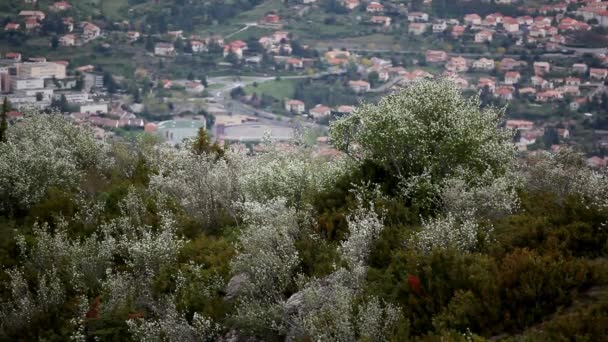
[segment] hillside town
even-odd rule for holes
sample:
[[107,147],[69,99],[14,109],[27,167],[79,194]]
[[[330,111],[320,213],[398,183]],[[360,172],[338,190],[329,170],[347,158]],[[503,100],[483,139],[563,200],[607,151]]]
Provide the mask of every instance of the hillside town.
[[[506,126],[515,130],[516,143],[521,152],[541,149],[558,150],[562,144],[581,146],[589,156],[589,164],[598,167],[606,166],[608,146],[608,0],[524,1],[500,0],[479,7],[484,11],[465,13],[451,12],[449,2],[437,0],[413,1],[306,0],[281,3],[263,2],[235,16],[225,28],[219,23],[210,30],[193,26],[188,30],[166,22],[147,24],[138,19],[142,7],[121,6],[120,20],[113,21],[108,14],[89,15],[88,10],[68,1],[19,0],[19,4],[2,9],[3,27],[0,43],[0,91],[13,107],[9,118],[16,121],[28,108],[55,109],[73,118],[76,123],[91,125],[100,139],[142,131],[157,134],[175,144],[205,126],[217,140],[259,141],[267,128],[279,139],[291,139],[290,128],[313,129],[320,144],[330,120],[352,112],[361,101],[372,101],[423,78],[448,77],[467,95],[479,96],[482,106],[506,107]],[[321,17],[317,38],[304,33],[302,26],[315,26],[316,15]],[[114,63],[124,53],[129,62]],[[461,12],[472,2],[462,0]]]

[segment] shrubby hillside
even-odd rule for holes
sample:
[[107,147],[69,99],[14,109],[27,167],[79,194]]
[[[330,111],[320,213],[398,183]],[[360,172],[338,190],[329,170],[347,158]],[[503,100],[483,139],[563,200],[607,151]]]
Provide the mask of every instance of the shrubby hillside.
[[257,153],[211,144],[204,131],[183,149],[170,148],[147,136],[133,142],[97,143],[90,132],[54,115],[31,113],[3,133],[0,145],[0,263],[0,340],[90,341],[482,341],[488,339],[514,341],[600,341],[608,337],[608,180],[603,172],[587,169],[581,156],[570,150],[519,157],[511,142],[513,133],[500,128],[503,111],[495,108],[480,109],[478,98],[464,98],[448,80],[422,82],[382,99],[377,105],[364,105],[331,125],[331,140],[342,156],[329,159],[297,140],[287,146],[267,141]]

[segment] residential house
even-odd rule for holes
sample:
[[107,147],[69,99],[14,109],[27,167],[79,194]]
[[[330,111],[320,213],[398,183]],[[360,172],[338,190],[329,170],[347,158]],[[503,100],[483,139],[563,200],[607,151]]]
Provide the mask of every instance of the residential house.
[[89,22],[85,22],[82,26],[83,30],[83,34],[82,36],[84,41],[90,41],[95,39],[101,35],[101,29],[96,25]]
[[459,72],[465,72],[469,69],[467,64],[467,60],[465,58],[461,57],[452,57],[446,65],[445,68],[449,71],[458,73]]
[[286,67],[288,67],[294,69],[300,69],[304,67],[302,59],[296,58],[288,58],[286,62]]
[[75,46],[76,42],[76,36],[73,34],[66,34],[59,38],[59,45],[66,47],[73,46]]
[[505,73],[504,83],[508,85],[512,85],[517,84],[520,80],[521,76],[519,72],[515,71],[509,71]]
[[501,86],[496,89],[496,90],[494,94],[495,96],[500,98],[506,101],[510,101],[513,99],[514,89],[513,87],[509,86]]
[[344,0],[342,4],[343,4],[344,7],[351,11],[358,7],[360,4],[359,0]]
[[448,57],[447,53],[445,51],[437,50],[427,50],[425,54],[425,56],[426,62],[431,63],[439,63],[447,61]]
[[276,24],[280,22],[280,16],[274,13],[270,13],[266,15],[265,15],[262,21],[263,23],[270,24]]
[[191,40],[190,43],[191,49],[193,53],[200,53],[206,51],[207,51],[207,47],[205,43],[201,41],[197,40]]
[[331,108],[323,105],[321,104],[317,104],[316,106],[309,110],[309,115],[311,116],[316,120],[329,116],[331,113]]
[[472,67],[476,70],[492,71],[495,67],[495,62],[491,59],[484,58],[480,58],[479,60],[474,61]]
[[536,96],[536,100],[540,102],[545,102],[553,100],[558,100],[563,98],[563,94],[561,92],[554,90],[547,90],[545,91],[537,94]]
[[41,25],[38,20],[34,17],[29,17],[25,19],[25,28],[28,30],[33,30],[39,28]]
[[496,88],[496,84],[494,79],[488,78],[483,77],[478,80],[477,88],[479,89],[483,89],[487,88],[488,89],[490,93],[494,93]]
[[167,34],[168,35],[170,39],[174,40],[178,39],[182,39],[183,37],[183,30],[177,30],[173,31],[168,31]]
[[542,61],[538,61],[540,62],[534,62],[533,66],[534,70],[534,73],[537,75],[541,75],[550,72],[551,67],[550,63]]
[[54,11],[63,11],[68,10],[72,7],[71,4],[65,1],[58,1],[60,2],[55,2],[51,7],[50,5],[50,9]]
[[336,112],[340,114],[348,114],[352,113],[355,109],[355,107],[353,106],[341,105],[336,108]]
[[74,23],[73,18],[69,17],[65,17],[67,18],[62,18],[62,22],[66,29],[68,33],[69,33],[73,32],[74,28]]
[[22,17],[34,17],[39,21],[43,21],[46,17],[45,13],[41,11],[27,10],[23,10],[19,12],[19,16]]
[[451,32],[452,37],[457,38],[461,37],[464,33],[466,29],[465,27],[460,25],[455,25],[457,26],[453,26]]
[[391,18],[386,16],[372,16],[370,20],[371,23],[384,26],[385,27],[386,27],[390,26],[391,22]]
[[6,24],[4,28],[5,31],[15,31],[19,30],[21,24],[17,23],[10,22]]
[[202,93],[205,89],[205,88],[201,81],[187,81],[185,84],[185,91],[191,94],[198,94]]
[[356,80],[358,81],[349,81],[348,84],[351,89],[355,92],[357,93],[361,93],[368,92],[371,88],[370,83],[366,81],[360,80]]
[[529,130],[534,128],[534,122],[527,120],[506,120],[506,127],[507,129],[518,130]]
[[439,20],[435,22],[434,22],[432,26],[432,31],[435,33],[441,33],[446,31],[448,27],[447,22],[444,20]]
[[583,74],[587,73],[588,69],[588,66],[584,63],[576,63],[572,65],[572,68],[573,72]]
[[582,83],[581,82],[580,78],[576,77],[567,77],[565,80],[565,84],[569,86],[578,86]]
[[493,34],[491,31],[487,30],[482,30],[475,34],[475,38],[474,39],[475,43],[482,43],[491,42],[493,38]]
[[285,110],[292,113],[301,114],[305,112],[305,106],[304,102],[301,101],[296,99],[292,99],[290,100],[286,100],[285,103]]
[[590,71],[590,79],[595,80],[605,80],[608,76],[608,69],[602,68],[591,68]]
[[580,90],[579,86],[575,85],[566,85],[555,89],[565,95],[576,96],[580,96]]
[[428,25],[425,23],[410,23],[408,26],[408,32],[414,35],[420,35],[424,34],[427,30]]
[[140,37],[141,36],[139,32],[135,31],[131,31],[127,32],[127,37],[130,42],[134,42],[138,40]]
[[154,54],[158,56],[169,57],[174,56],[175,54],[175,48],[173,44],[164,42],[160,42],[155,44]]
[[504,15],[498,12],[497,13],[493,13],[486,16],[486,19],[494,20],[497,24],[502,23],[504,18]]
[[373,1],[369,3],[366,8],[366,11],[370,13],[379,13],[384,11],[384,5],[378,2]]
[[427,13],[421,12],[410,12],[407,17],[409,22],[426,22],[429,20],[429,16]]
[[530,16],[520,16],[516,18],[516,19],[519,25],[523,25],[528,26],[532,25],[534,23],[534,19]]
[[541,89],[545,89],[552,88],[552,83],[549,82],[541,77],[537,76],[532,76],[531,79],[531,83],[532,85]]
[[522,87],[524,88],[519,88],[519,90],[518,91],[521,96],[531,95],[535,95],[537,92],[535,88],[531,87]]
[[482,20],[480,16],[478,14],[474,13],[472,14],[468,14],[464,16],[464,22],[468,25],[480,25]]
[[244,41],[240,40],[236,40],[225,45],[224,48],[224,57],[226,56],[230,53],[234,53],[238,58],[242,58],[243,56],[243,51],[247,49],[247,45]]
[[514,33],[519,32],[520,29],[519,24],[517,20],[511,17],[504,17],[502,23],[505,30],[506,31],[510,33]]
[[9,52],[5,54],[5,58],[9,60],[11,60],[15,62],[21,62],[22,58],[22,57],[21,53],[13,52]]

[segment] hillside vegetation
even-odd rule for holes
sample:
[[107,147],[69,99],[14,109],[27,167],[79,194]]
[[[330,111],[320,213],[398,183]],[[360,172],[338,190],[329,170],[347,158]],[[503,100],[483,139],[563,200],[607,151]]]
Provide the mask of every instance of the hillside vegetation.
[[377,104],[365,104],[331,124],[331,142],[342,154],[328,159],[297,139],[288,145],[266,141],[256,153],[212,144],[204,131],[180,150],[165,145],[146,135],[135,141],[96,142],[91,132],[53,114],[28,113],[20,123],[0,129],[0,265],[0,340],[94,341],[480,341],[491,339],[514,341],[602,341],[608,334],[608,196],[608,180],[603,172],[590,170],[573,150],[518,156],[512,142],[513,133],[501,128],[502,110],[489,107],[481,110],[478,97],[465,98],[449,80],[423,81],[386,97]]

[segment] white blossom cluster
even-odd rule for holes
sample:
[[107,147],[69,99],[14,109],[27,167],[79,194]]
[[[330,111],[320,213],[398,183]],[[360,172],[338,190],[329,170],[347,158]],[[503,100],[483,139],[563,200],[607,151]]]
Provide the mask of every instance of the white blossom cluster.
[[373,243],[378,237],[384,227],[379,217],[373,209],[368,209],[360,207],[348,216],[347,220],[350,233],[349,237],[340,244],[339,251],[342,258],[353,272],[359,272],[364,269]]
[[483,174],[477,178],[473,184],[468,183],[464,176],[458,175],[448,178],[445,182],[440,194],[441,205],[442,211],[464,219],[463,215],[467,214],[479,219],[496,219],[512,213],[518,209],[519,205],[519,198],[516,190],[521,187],[521,180],[518,174],[514,172],[508,172],[504,175],[498,176],[494,176],[489,169]]
[[201,220],[208,225],[214,224],[223,211],[233,216],[236,215],[233,203],[241,200],[241,192],[239,187],[240,167],[238,163],[230,162],[222,158],[218,160],[213,156],[193,154],[186,150],[177,150],[167,147],[159,147],[149,159],[150,164],[155,171],[150,180],[150,188],[178,200],[187,213]]
[[284,309],[287,316],[288,337],[296,340],[307,339],[318,341],[352,341],[356,340],[377,341],[384,341],[387,334],[397,321],[401,311],[393,305],[387,303],[383,304],[375,297],[367,298],[361,301],[360,305],[355,305],[355,300],[360,294],[358,275],[344,268],[340,268],[324,279],[310,281],[304,289],[290,297],[284,304]]
[[0,328],[14,328],[26,326],[35,315],[47,312],[52,309],[56,309],[60,305],[64,303],[66,292],[55,268],[47,269],[38,275],[37,284],[37,288],[32,288],[28,283],[25,277],[23,269],[15,268],[6,271],[9,277],[11,299],[3,299],[0,303]]
[[366,208],[360,201],[359,206],[347,219],[350,232],[349,236],[339,247],[340,254],[347,264],[348,268],[339,268],[328,276],[322,279],[313,279],[304,283],[303,289],[290,297],[284,304],[284,310],[287,317],[288,336],[298,339],[309,339],[317,341],[349,341],[358,340],[383,341],[387,332],[397,321],[399,314],[399,309],[387,303],[383,308],[378,299],[374,297],[362,302],[355,311],[354,300],[359,294],[366,275],[367,265],[367,259],[374,241],[378,238],[383,227],[380,217],[373,211],[373,203]]
[[[176,224],[169,212],[161,211],[161,221],[157,227],[133,224],[133,216],[120,217],[100,226],[94,234],[83,238],[70,238],[67,232],[67,222],[61,219],[52,229],[47,223],[34,225],[31,241],[26,241],[25,237],[18,235],[17,242],[20,252],[21,266],[6,271],[9,275],[10,280],[7,286],[12,289],[12,296],[2,303],[0,314],[3,322],[13,328],[27,323],[32,316],[63,305],[66,292],[85,294],[88,290],[101,289],[104,296],[103,312],[107,313],[131,305],[144,309],[154,308],[157,301],[152,294],[152,285],[155,277],[163,267],[174,265],[179,251],[185,242],[176,235]],[[142,212],[144,203],[132,188],[122,204],[126,214]],[[30,289],[24,273],[36,275],[35,287]],[[73,318],[76,330],[82,329],[82,317]],[[75,331],[74,340],[83,337]],[[121,260],[120,269],[116,263],[116,260]],[[85,297],[81,302],[87,302]]]
[[554,193],[559,200],[563,199],[569,195],[577,195],[582,197],[588,205],[592,205],[601,208],[608,208],[608,176],[605,171],[598,171],[590,169],[586,166],[582,155],[570,149],[564,148],[555,153],[541,152],[529,160],[523,167],[523,172],[525,179],[525,187],[531,191],[550,193]]
[[467,183],[489,170],[498,177],[511,167],[515,153],[515,147],[511,142],[512,132],[499,128],[502,111],[490,108],[481,111],[479,97],[466,98],[462,96],[460,90],[448,79],[422,81],[384,98],[377,104],[366,104],[359,107],[351,114],[333,122],[330,130],[331,142],[338,148],[357,160],[370,160],[385,168],[401,180],[405,196],[425,207],[442,188],[444,179],[452,175],[458,170],[465,170]]
[[331,161],[321,157],[315,156],[311,149],[301,146],[290,146],[280,150],[276,144],[267,144],[264,152],[242,159],[243,166],[240,180],[245,196],[248,200],[263,201],[279,197],[287,199],[287,205],[297,208],[302,208],[306,202],[311,196],[320,192],[331,186],[339,176],[344,174],[350,169],[346,159],[340,158]]
[[471,212],[457,216],[449,211],[446,215],[422,221],[422,229],[413,235],[412,239],[417,248],[424,252],[429,252],[435,248],[442,249],[455,249],[459,251],[470,251],[476,248],[479,242],[480,236],[488,236],[491,232],[491,228],[484,230],[475,220]]
[[279,198],[263,204],[256,202],[246,202],[241,205],[242,216],[244,220],[245,226],[239,240],[239,252],[233,261],[231,266],[234,274],[246,274],[248,280],[241,292],[247,297],[255,297],[259,299],[273,299],[280,298],[281,294],[291,282],[294,271],[299,262],[299,258],[295,243],[299,229],[295,210],[286,207],[286,200]]
[[76,126],[58,114],[51,114],[29,113],[19,125],[11,125],[8,130],[8,141],[0,145],[0,208],[7,210],[17,208],[26,209],[39,201],[50,187],[71,188],[78,184],[84,173],[90,169],[107,167],[112,161],[107,154],[106,147],[98,143],[90,131]]
[[180,314],[173,303],[175,300],[169,299],[160,317],[156,319],[133,319],[126,321],[132,336],[136,341],[149,342],[164,342],[194,342],[215,341],[221,331],[221,327],[196,312],[190,324],[184,314]]

